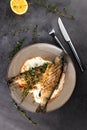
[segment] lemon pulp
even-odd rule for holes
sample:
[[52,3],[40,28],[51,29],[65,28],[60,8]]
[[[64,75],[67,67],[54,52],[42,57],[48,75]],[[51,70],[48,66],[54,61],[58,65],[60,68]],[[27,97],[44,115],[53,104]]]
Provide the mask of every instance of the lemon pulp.
[[26,0],[11,0],[10,2],[10,6],[13,12],[19,15],[26,13],[26,12],[28,9],[28,4]]

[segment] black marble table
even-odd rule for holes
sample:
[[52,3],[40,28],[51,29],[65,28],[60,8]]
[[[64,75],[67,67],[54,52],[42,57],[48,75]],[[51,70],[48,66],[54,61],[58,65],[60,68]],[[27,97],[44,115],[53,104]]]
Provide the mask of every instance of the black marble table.
[[[31,6],[26,14],[19,16],[13,13],[10,8],[9,3],[10,0],[0,0],[0,130],[86,130],[87,128],[87,68],[84,73],[81,73],[79,68],[71,51],[69,47],[62,37],[58,27],[57,24],[57,18],[61,15],[51,13],[45,8],[36,4]],[[28,113],[28,114],[32,119],[33,120],[37,122],[37,126],[34,126],[30,123],[17,111],[12,102],[11,96],[7,86],[6,80],[7,72],[9,64],[8,56],[15,46],[16,42],[24,38],[24,42],[21,48],[22,48],[28,45],[33,44],[33,30],[36,24],[37,26],[38,24],[37,31],[37,37],[36,41],[37,43],[42,42],[54,44],[56,45],[55,41],[49,36],[48,31],[50,30],[49,27],[53,27],[55,29],[56,33],[56,34],[59,38],[70,55],[74,63],[76,70],[77,80],[75,89],[71,97],[67,103],[64,106],[57,110],[49,113],[43,114],[36,114],[29,112]],[[87,66],[87,0],[45,0],[45,2],[47,2],[51,4],[56,3],[61,11],[65,6],[67,9],[68,14],[74,14],[76,20],[72,20],[61,16],[62,19],[72,39],[74,45],[77,50],[80,57],[85,67]],[[29,28],[29,30],[25,31],[20,31],[20,33],[17,32],[15,35],[13,35],[15,31],[17,31],[21,29],[26,29],[24,28]],[[32,3],[35,0],[31,0]]]

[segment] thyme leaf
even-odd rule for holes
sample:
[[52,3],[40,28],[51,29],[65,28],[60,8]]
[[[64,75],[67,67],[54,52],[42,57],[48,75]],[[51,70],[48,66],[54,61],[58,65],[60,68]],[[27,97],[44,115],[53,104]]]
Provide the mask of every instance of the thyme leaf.
[[19,106],[13,99],[12,101],[14,105],[18,111],[19,112],[26,118],[29,122],[30,123],[33,125],[37,125],[37,123],[30,118],[32,117],[29,117],[25,111],[21,108]]
[[32,39],[34,43],[36,43],[37,37],[37,30],[38,26],[37,23],[34,27],[33,31],[33,35]]
[[10,53],[8,57],[9,60],[11,61],[15,54],[19,51],[21,47],[24,42],[24,39],[21,40],[16,42],[16,44],[14,48]]
[[35,84],[40,81],[41,78],[47,67],[48,63],[44,63],[43,65],[33,68],[30,68],[28,72],[24,75],[24,80],[26,81],[27,85],[23,90],[22,94],[22,98],[21,102],[23,102],[29,93],[29,90],[33,89],[31,88],[34,87]]
[[74,15],[73,15],[66,13],[66,9],[65,6],[61,12],[56,4],[50,4],[46,2],[45,2],[42,0],[35,0],[34,2],[39,5],[47,9],[49,12],[60,15],[61,16],[72,19],[75,19]]
[[19,34],[20,33],[28,32],[29,30],[29,28],[23,28],[25,29],[20,29],[13,32],[13,36],[15,36]]
[[21,103],[22,103],[29,93],[30,87],[31,86],[26,86],[28,87],[24,88],[22,95],[22,98]]

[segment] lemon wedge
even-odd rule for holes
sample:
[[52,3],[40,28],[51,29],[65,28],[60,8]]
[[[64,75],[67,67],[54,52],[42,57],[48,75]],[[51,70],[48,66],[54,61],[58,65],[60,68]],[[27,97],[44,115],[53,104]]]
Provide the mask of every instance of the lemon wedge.
[[26,0],[11,0],[10,2],[10,6],[13,12],[19,15],[21,15],[27,12],[28,8],[28,4]]

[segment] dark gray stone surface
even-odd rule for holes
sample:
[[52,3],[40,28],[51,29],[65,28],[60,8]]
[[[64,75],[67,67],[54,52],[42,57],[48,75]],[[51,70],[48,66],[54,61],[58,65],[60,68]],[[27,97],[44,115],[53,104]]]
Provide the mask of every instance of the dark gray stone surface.
[[[57,25],[57,19],[59,15],[50,13],[44,8],[37,5],[33,6],[31,6],[27,13],[25,15],[19,16],[14,14],[10,9],[9,2],[11,0],[0,0],[0,130],[86,130],[87,128],[87,68],[83,74],[81,73],[75,60],[68,46],[61,35],[59,29]],[[11,101],[11,97],[7,86],[6,81],[7,70],[9,65],[8,56],[14,47],[16,42],[21,39],[25,38],[24,44],[23,44],[22,48],[30,44],[33,44],[32,37],[33,29],[36,24],[38,25],[37,40],[37,42],[44,42],[54,44],[54,40],[48,35],[49,26],[53,26],[56,31],[57,36],[59,35],[60,40],[62,41],[65,47],[71,56],[76,68],[77,78],[76,86],[73,94],[69,101],[61,108],[57,110],[50,113],[44,114],[38,114],[28,113],[30,117],[38,123],[37,127],[30,124],[28,122],[16,109],[13,105]],[[66,18],[61,17],[64,22],[66,27],[79,54],[81,58],[84,65],[87,66],[87,0],[46,0],[50,3],[56,3],[60,9],[64,6],[66,6],[69,12],[74,14],[76,18],[75,20],[70,20]],[[13,36],[13,32],[22,28],[27,28],[28,26],[29,30],[29,31],[25,33],[21,33],[16,35],[17,36]]]

